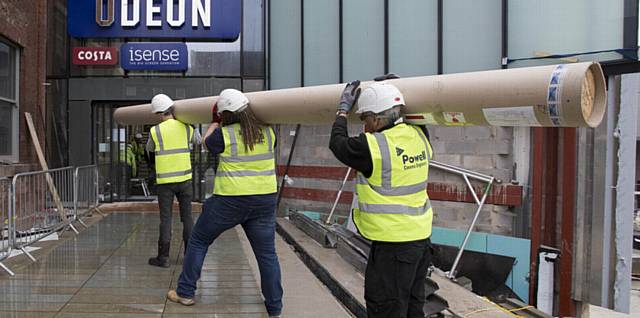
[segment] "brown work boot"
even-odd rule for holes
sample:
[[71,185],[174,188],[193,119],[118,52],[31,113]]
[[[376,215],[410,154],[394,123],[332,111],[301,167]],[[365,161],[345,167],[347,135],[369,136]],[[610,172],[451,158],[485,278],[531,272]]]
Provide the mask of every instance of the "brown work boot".
[[182,297],[177,294],[176,290],[169,290],[167,294],[167,299],[168,299],[173,302],[181,304],[185,306],[191,306],[195,304],[194,300],[190,298],[186,298]]

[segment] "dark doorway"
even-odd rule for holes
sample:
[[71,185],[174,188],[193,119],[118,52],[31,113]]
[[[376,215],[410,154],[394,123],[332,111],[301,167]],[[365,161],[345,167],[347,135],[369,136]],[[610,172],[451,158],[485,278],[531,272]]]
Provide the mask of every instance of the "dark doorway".
[[[151,201],[156,199],[155,193],[155,177],[154,156],[145,151],[145,146],[150,136],[149,132],[153,125],[122,126],[113,120],[113,113],[116,108],[144,103],[149,101],[105,102],[93,102],[93,135],[94,161],[100,168],[100,193],[104,202],[129,201]],[[215,160],[208,152],[204,151],[204,145],[194,146],[192,153],[193,181],[193,201],[204,201],[212,192],[215,167]],[[202,135],[207,127],[202,125],[193,125]],[[133,150],[133,161],[127,149]]]

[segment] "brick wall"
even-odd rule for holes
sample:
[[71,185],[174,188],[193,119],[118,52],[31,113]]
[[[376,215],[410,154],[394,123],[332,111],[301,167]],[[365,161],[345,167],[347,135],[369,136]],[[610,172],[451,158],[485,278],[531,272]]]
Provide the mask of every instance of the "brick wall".
[[20,79],[19,84],[20,94],[19,101],[20,105],[19,130],[19,166],[32,168],[37,161],[37,157],[24,117],[24,112],[30,112],[34,119],[34,123],[38,131],[41,145],[45,148],[44,139],[44,108],[46,59],[46,0],[0,0],[0,36],[9,41],[20,48]]
[[[293,180],[292,184],[285,187],[279,213],[284,214],[289,210],[304,210],[325,213],[329,212],[346,171],[345,167],[336,159],[328,148],[331,126],[325,125],[321,126],[302,126],[297,141],[289,175]],[[435,153],[435,160],[479,172],[492,175],[503,180],[507,184],[511,179],[513,160],[512,152],[513,132],[511,128],[493,127],[430,127],[430,132],[432,145]],[[435,216],[434,225],[458,229],[466,229],[471,221],[476,208],[470,193],[466,192],[466,184],[460,176],[435,169],[430,169],[430,192],[433,204]],[[480,216],[476,227],[477,231],[508,235],[513,235],[515,216],[509,204],[521,204],[519,191],[511,192],[522,188],[516,187],[501,186],[496,188],[488,202],[497,203],[486,205]],[[290,152],[295,126],[281,125],[278,134],[278,164],[282,175]],[[349,180],[345,186],[343,196],[337,207],[337,214],[343,216],[348,213],[354,188],[353,180]],[[350,135],[355,135],[361,131],[361,125],[350,125]],[[309,166],[311,171],[300,172]]]

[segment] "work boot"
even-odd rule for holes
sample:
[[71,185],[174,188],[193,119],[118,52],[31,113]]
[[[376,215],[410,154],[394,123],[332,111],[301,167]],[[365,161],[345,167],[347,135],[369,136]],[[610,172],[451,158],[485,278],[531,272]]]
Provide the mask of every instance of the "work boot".
[[188,298],[182,297],[177,294],[176,290],[169,290],[167,294],[167,299],[173,302],[181,304],[185,306],[191,306],[195,304],[195,302],[192,298]]
[[168,259],[167,258],[155,257],[151,257],[153,258],[149,258],[148,263],[149,265],[166,268],[170,267],[170,264]]
[[170,267],[169,260],[169,256],[170,244],[169,242],[165,243],[159,242],[158,245],[158,256],[156,257],[150,258],[148,261],[149,265],[167,268]]

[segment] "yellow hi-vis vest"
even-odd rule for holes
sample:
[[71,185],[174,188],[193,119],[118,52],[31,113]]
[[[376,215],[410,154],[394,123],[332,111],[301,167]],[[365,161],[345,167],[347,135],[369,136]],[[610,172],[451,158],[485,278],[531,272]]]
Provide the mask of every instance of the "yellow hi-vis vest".
[[277,192],[277,186],[275,166],[274,148],[275,144],[275,135],[271,127],[261,128],[261,132],[264,137],[262,142],[255,144],[253,150],[246,149],[241,134],[241,129],[239,124],[232,124],[221,128],[225,145],[224,150],[219,157],[219,165],[215,176],[214,189],[214,194],[228,196],[251,195],[269,194]]
[[120,151],[119,158],[120,162],[126,164],[131,167],[132,171],[132,176],[137,176],[137,171],[136,158],[134,150],[134,146],[131,144],[127,143],[124,151],[122,150]]
[[190,152],[190,145],[194,132],[194,128],[175,119],[169,119],[151,128],[151,136],[155,144],[155,158],[156,180],[157,184],[178,183],[192,179],[192,172]]
[[360,233],[368,240],[388,242],[404,242],[425,239],[431,236],[433,214],[429,198],[426,191],[428,176],[429,161],[432,156],[432,149],[426,137],[419,127],[409,125],[402,123],[380,133],[366,134],[373,165],[372,175],[367,179],[358,171],[356,188],[358,199],[358,206],[354,211],[354,221]]

